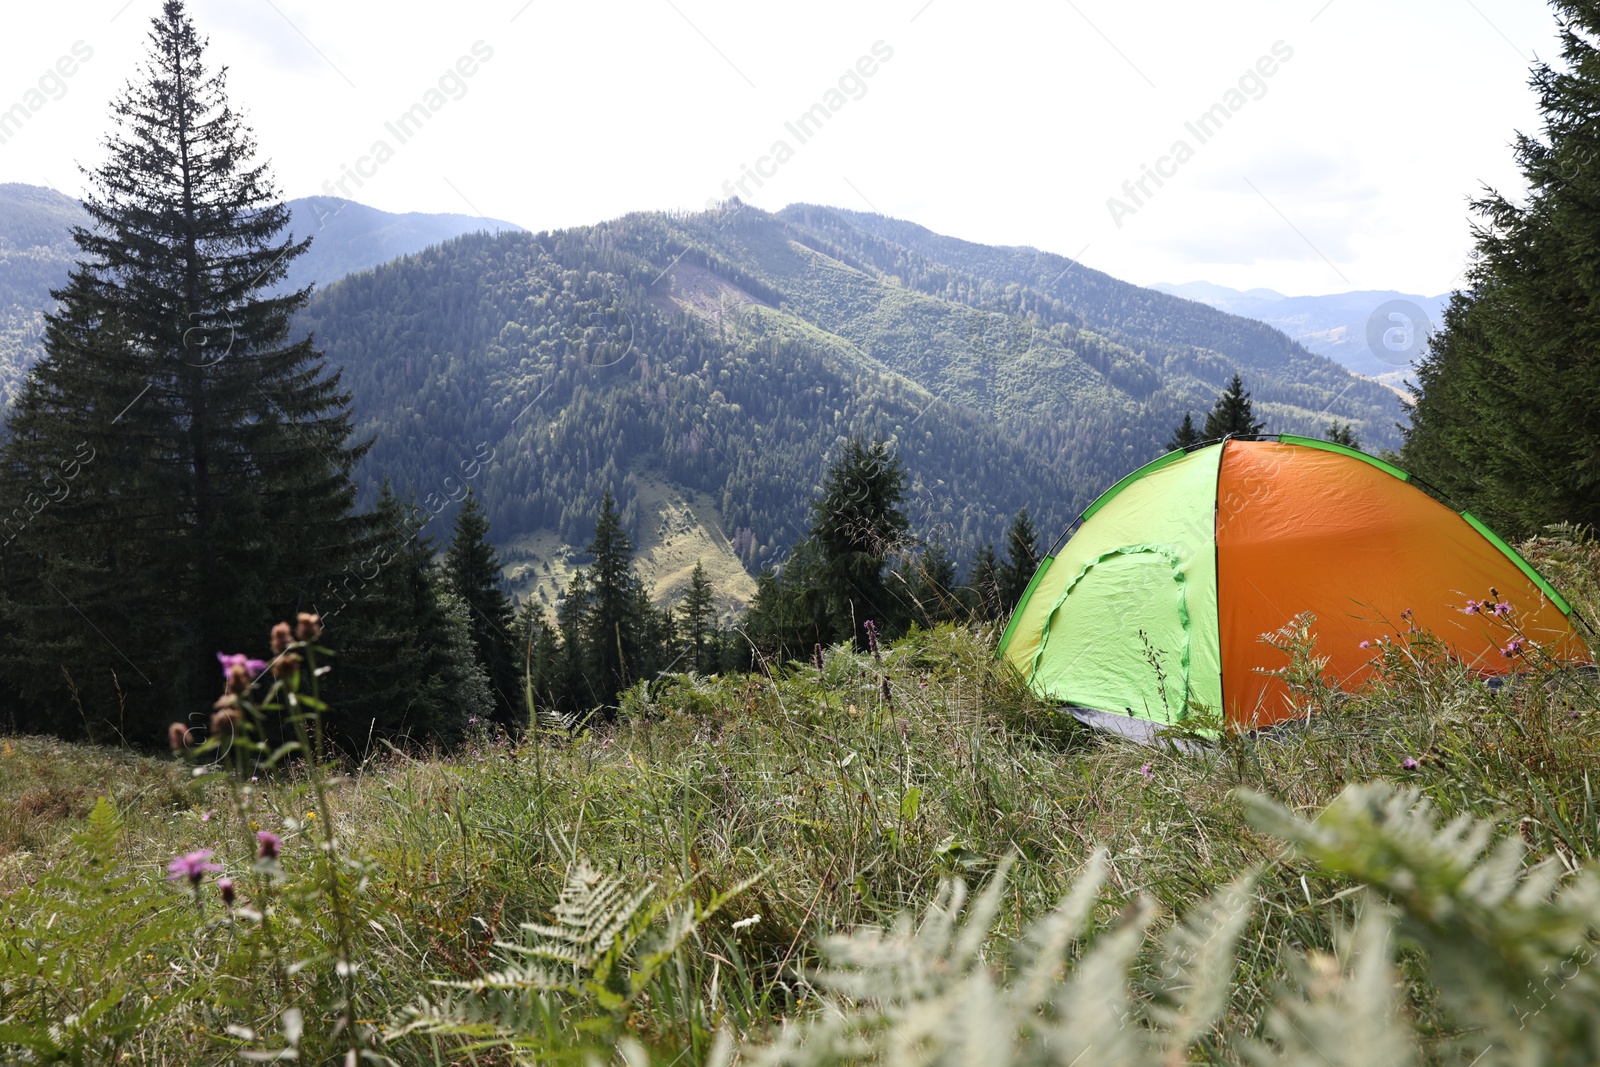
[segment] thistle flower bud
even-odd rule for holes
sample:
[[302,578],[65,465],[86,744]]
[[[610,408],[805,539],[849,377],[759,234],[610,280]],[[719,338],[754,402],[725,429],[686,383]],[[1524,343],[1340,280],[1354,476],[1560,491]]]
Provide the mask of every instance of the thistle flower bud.
[[271,831],[261,830],[256,833],[258,844],[258,858],[268,860],[278,858],[281,853],[283,843],[281,838]]
[[286,622],[279,622],[273,626],[271,633],[271,648],[274,655],[280,655],[293,641],[290,625]]
[[300,612],[298,618],[296,635],[300,641],[314,641],[321,636],[322,630],[319,614]]
[[236,707],[231,706],[218,709],[212,716],[210,722],[211,733],[215,736],[231,735],[235,732],[242,721],[242,716]]
[[171,750],[175,752],[180,752],[189,746],[189,728],[181,722],[172,722],[169,727],[168,733]]
[[272,664],[272,672],[275,678],[282,679],[292,676],[299,668],[302,661],[298,655],[290,653],[279,656]]
[[230,694],[242,694],[248,691],[251,684],[252,678],[245,665],[241,663],[235,663],[229,667],[226,680],[226,691]]
[[225,906],[231,909],[236,899],[236,889],[235,884],[230,878],[220,878],[216,883],[222,900]]

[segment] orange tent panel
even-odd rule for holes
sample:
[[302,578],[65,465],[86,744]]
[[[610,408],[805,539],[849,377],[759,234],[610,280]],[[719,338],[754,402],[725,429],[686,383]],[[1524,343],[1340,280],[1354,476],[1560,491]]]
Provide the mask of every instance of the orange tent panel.
[[1515,667],[1501,650],[1513,634],[1506,620],[1462,611],[1468,600],[1486,600],[1493,589],[1516,609],[1513,620],[1527,637],[1563,659],[1588,659],[1570,621],[1515,562],[1455,512],[1380,467],[1335,453],[1284,442],[1227,442],[1218,475],[1216,532],[1219,632],[1222,655],[1222,695],[1227,720],[1238,729],[1265,726],[1292,717],[1283,683],[1261,672],[1285,666],[1285,656],[1259,639],[1308,609],[1316,614],[1317,654],[1329,657],[1326,672],[1346,690],[1357,687],[1370,671],[1376,648],[1361,649],[1361,642],[1394,637],[1411,625],[1436,633],[1483,674],[1502,674]]

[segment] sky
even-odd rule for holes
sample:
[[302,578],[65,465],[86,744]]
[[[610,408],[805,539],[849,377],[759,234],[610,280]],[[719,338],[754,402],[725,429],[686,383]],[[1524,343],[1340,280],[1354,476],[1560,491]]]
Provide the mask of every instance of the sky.
[[[901,0],[830,2],[415,0],[189,0],[212,63],[228,66],[231,101],[248,117],[285,197],[341,194],[385,210],[472,213],[539,230],[596,222],[636,210],[697,210],[732,194],[769,211],[797,201],[879,212],[971,241],[1041,247],[1139,284],[1201,280],[1299,295],[1379,288],[1428,295],[1458,287],[1471,243],[1468,201],[1487,185],[1516,196],[1522,187],[1509,147],[1517,131],[1539,132],[1536,100],[1527,83],[1532,61],[1560,59],[1553,14],[1534,0],[1239,0],[1222,5],[1189,2]],[[113,97],[136,71],[160,0],[73,0],[55,5],[11,5],[0,41],[0,109],[39,105],[0,147],[0,179],[83,192],[82,168],[101,163]]]

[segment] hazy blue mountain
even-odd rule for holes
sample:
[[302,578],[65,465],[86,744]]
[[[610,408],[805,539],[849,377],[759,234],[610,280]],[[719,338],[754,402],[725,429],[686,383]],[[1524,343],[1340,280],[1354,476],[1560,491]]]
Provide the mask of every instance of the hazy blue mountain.
[[1311,351],[1330,357],[1356,373],[1402,388],[1411,368],[1422,355],[1427,334],[1438,326],[1450,295],[1424,296],[1386,290],[1360,291],[1320,296],[1287,296],[1268,289],[1238,290],[1202,281],[1179,284],[1158,283],[1151,288],[1270,324]]
[[[38,355],[44,312],[53,306],[48,293],[64,284],[76,252],[69,230],[88,219],[76,200],[46,187],[9,183],[0,185],[0,406],[9,401],[13,389]],[[507,222],[458,214],[390,213],[338,198],[317,196],[290,201],[293,233],[314,238],[310,251],[292,264],[285,286],[326,285],[341,277],[464,234],[482,230],[500,232],[519,229]]]
[[312,249],[292,264],[283,288],[296,288],[313,282],[324,286],[342,277],[468,233],[520,231],[521,227],[504,221],[463,214],[390,213],[337,197],[316,196],[288,201],[292,213],[291,230],[297,236],[313,236]]

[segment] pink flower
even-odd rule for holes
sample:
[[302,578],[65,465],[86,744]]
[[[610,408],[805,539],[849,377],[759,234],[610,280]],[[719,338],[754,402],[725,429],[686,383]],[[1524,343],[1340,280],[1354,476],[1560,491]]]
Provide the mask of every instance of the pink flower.
[[1513,609],[1511,604],[1507,601],[1503,601],[1494,605],[1492,609],[1493,614],[1498,617],[1502,617],[1510,615]]
[[185,879],[197,887],[207,871],[217,871],[223,869],[220,865],[210,862],[213,853],[212,849],[200,849],[175,858],[168,865],[168,881],[177,881]]
[[1141,766],[1139,773],[1144,778],[1147,783],[1153,780],[1153,772],[1150,764],[1147,763]]
[[1359,643],[1359,648],[1365,650],[1370,648],[1372,643],[1370,640],[1364,640]]
[[225,681],[235,665],[243,666],[246,671],[253,680],[268,670],[268,664],[264,661],[250,658],[243,654],[226,654],[219,651],[216,655],[222,669]]
[[224,905],[231,908],[236,898],[235,884],[230,878],[219,878],[216,884]]
[[1513,637],[1501,651],[1506,658],[1510,658],[1523,652],[1526,643],[1524,639],[1520,637]]
[[1401,763],[1402,768],[1409,771],[1418,769],[1419,765],[1417,760],[1408,756]]
[[1471,615],[1479,613],[1483,607],[1485,603],[1475,600],[1470,599],[1466,602],[1466,606],[1462,609],[1463,613]]
[[269,831],[263,830],[257,832],[256,836],[259,844],[258,855],[260,859],[276,859],[281,853],[283,841],[279,836]]

